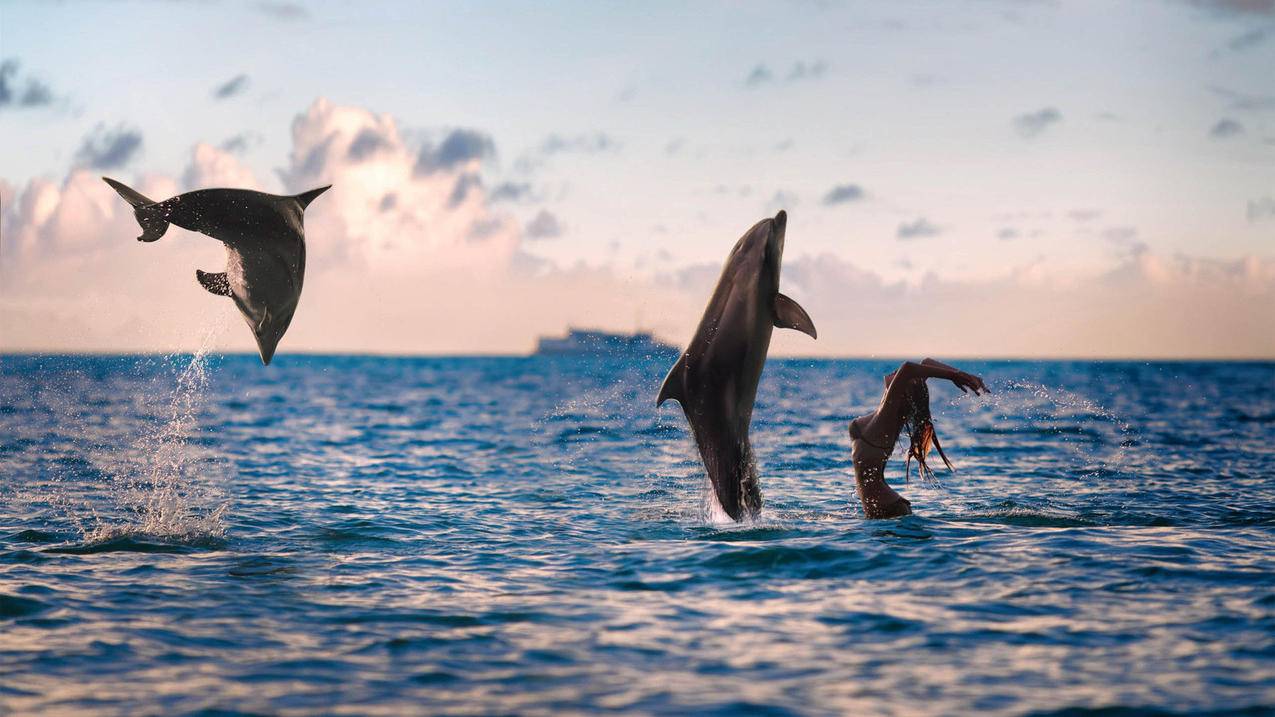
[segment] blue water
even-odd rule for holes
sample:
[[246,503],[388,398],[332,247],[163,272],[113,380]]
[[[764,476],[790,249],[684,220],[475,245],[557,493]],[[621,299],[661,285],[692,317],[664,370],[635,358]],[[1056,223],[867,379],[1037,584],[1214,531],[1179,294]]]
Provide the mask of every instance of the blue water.
[[652,405],[667,362],[522,358],[416,359],[282,355],[267,369],[254,357],[0,357],[0,713],[169,714],[341,712],[359,714],[599,712],[737,714],[1017,714],[1269,713],[1275,703],[1275,364],[973,363],[996,393],[979,400],[934,383],[934,421],[958,473],[940,472],[943,486],[897,483],[917,514],[895,521],[864,521],[853,497],[846,422],[876,404],[887,362],[779,360],[765,368],[752,434],[767,506],[757,523],[737,527],[709,522],[702,470],[678,408]]

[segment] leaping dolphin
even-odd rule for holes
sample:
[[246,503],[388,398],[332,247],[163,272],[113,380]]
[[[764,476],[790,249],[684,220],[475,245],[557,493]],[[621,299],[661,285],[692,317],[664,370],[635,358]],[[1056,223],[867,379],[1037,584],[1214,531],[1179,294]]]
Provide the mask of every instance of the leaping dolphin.
[[774,218],[761,220],[742,236],[732,250],[690,345],[669,371],[657,398],[657,407],[668,399],[676,399],[684,410],[718,501],[732,520],[755,516],[761,510],[762,500],[749,441],[749,429],[756,392],[774,327],[796,329],[817,339],[817,332],[806,310],[778,290],[787,214],[781,210]]
[[118,181],[103,176],[104,181],[134,207],[134,214],[143,231],[138,241],[153,242],[162,237],[170,224],[215,238],[225,244],[227,251],[227,270],[221,273],[195,272],[198,282],[212,294],[232,298],[254,334],[263,364],[268,365],[294,314],[302,288],[305,264],[305,248],[303,218],[305,208],[332,185],[310,190],[294,196],[282,196],[241,189],[204,189],[181,194],[161,202],[155,202]]

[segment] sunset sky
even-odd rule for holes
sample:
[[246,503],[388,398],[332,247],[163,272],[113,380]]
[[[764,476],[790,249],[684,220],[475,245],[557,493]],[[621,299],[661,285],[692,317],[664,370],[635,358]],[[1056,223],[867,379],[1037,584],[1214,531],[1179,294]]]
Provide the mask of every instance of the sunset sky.
[[729,248],[752,223],[783,208],[790,213],[782,285],[813,317],[821,338],[777,332],[775,354],[877,356],[1275,357],[1275,2],[1264,0],[1095,2],[760,3],[310,3],[189,1],[0,4],[0,350],[177,351],[209,341],[219,350],[252,350],[252,339],[230,301],[205,293],[193,270],[221,271],[225,253],[216,241],[174,228],[156,244],[140,244],[130,210],[98,177],[115,177],[156,198],[211,185],[289,193],[334,184],[306,213],[309,262],[300,308],[279,352],[518,353],[570,325],[628,330],[642,326],[679,345],[689,339]]

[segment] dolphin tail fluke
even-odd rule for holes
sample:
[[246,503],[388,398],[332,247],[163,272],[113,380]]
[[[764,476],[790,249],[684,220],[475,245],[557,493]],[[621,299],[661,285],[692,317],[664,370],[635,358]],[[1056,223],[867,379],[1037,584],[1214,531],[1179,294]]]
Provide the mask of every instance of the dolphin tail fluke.
[[295,198],[299,203],[304,210],[313,200],[326,191],[333,185],[328,185],[317,188],[295,195]]
[[196,270],[196,277],[198,281],[209,293],[220,296],[230,297],[232,294],[226,273],[210,273],[200,270]]
[[657,398],[657,408],[669,399],[674,399],[685,406],[683,377],[685,373],[685,354],[683,354],[669,371],[662,385]]
[[812,338],[817,339],[817,331],[808,313],[794,300],[781,293],[777,293],[773,302],[774,325],[779,328],[795,329],[808,335]]
[[156,203],[154,201],[120,182],[107,177],[102,177],[102,179],[135,208]]
[[120,182],[103,176],[104,181],[111,187],[134,208],[134,215],[143,231],[142,235],[138,237],[139,241],[150,242],[156,241],[164,235],[167,230],[169,223],[165,217],[165,210],[161,204],[157,204],[147,197]]

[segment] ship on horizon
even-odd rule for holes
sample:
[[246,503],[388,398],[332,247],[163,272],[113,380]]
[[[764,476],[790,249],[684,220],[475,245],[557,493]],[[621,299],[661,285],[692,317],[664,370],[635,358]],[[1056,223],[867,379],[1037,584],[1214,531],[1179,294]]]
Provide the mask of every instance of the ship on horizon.
[[561,337],[543,336],[539,338],[534,355],[545,356],[558,356],[562,355],[587,356],[674,356],[681,352],[679,348],[657,339],[651,331],[637,331],[630,333],[617,333],[591,329],[581,329],[569,327],[565,336]]

